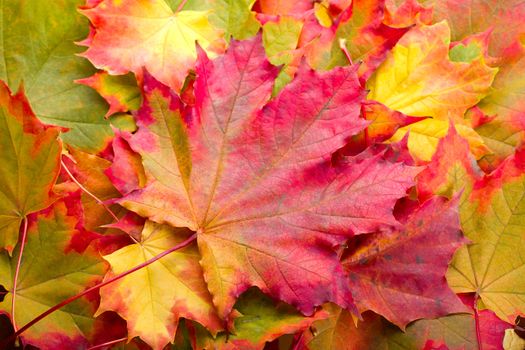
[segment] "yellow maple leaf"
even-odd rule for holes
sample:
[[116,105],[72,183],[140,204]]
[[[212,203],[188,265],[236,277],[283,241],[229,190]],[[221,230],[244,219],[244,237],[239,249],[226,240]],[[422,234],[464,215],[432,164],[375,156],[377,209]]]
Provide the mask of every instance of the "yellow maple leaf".
[[400,129],[392,140],[400,140],[409,128],[410,129],[409,148],[412,154],[423,160],[429,160],[435,151],[438,139],[446,135],[449,118],[456,122],[459,133],[468,140],[474,154],[479,157],[487,151],[482,140],[463,119],[466,110],[480,101],[488,92],[497,70],[486,65],[481,54],[468,62],[454,62],[449,58],[450,30],[446,22],[441,22],[430,26],[421,25],[413,29],[404,36],[389,54],[387,58],[370,79],[367,84],[370,91],[368,98],[381,102],[390,108],[412,116],[427,116],[432,118],[414,124],[409,127]]
[[[183,249],[172,253],[162,259],[118,281],[107,287],[101,288],[101,302],[97,315],[109,310],[115,311],[127,320],[129,340],[137,335],[154,349],[161,349],[174,339],[180,317],[197,321],[215,333],[223,327],[216,313],[204,280],[199,262],[200,257],[196,245],[191,245]],[[180,243],[187,237],[190,231],[157,224],[147,221],[143,231],[141,242],[126,246],[103,258],[111,264],[111,271],[106,275],[105,280],[136,266],[150,259]]]
[[428,26],[423,25],[413,29],[402,38],[368,82],[368,87],[370,91],[368,98],[381,102],[390,108],[414,116],[428,116],[439,119],[445,120],[451,117],[462,117],[466,109],[474,105],[486,95],[498,69],[488,67],[482,57],[469,62],[452,62],[449,58],[450,30],[446,22],[441,22],[434,25]]
[[106,70],[111,74],[124,74],[131,71],[140,74],[144,66],[157,80],[177,90],[181,87],[189,69],[193,66],[196,56],[196,42],[210,53],[214,49],[222,49],[223,43],[222,37],[223,33],[212,26],[208,19],[209,11],[186,11],[174,12],[164,0],[154,0],[150,1],[130,0],[123,1],[105,0],[93,8],[80,11],[89,18],[95,29],[95,33],[87,51],[82,55],[91,61],[97,68]]
[[514,155],[506,159],[494,172],[467,185],[463,197],[459,212],[463,232],[473,243],[458,250],[450,266],[447,276],[448,283],[456,293],[477,293],[481,299],[481,305],[495,312],[498,317],[508,322],[514,322],[516,316],[525,312],[525,281],[523,277],[525,270],[525,200],[524,192],[525,182],[525,149],[518,149]]

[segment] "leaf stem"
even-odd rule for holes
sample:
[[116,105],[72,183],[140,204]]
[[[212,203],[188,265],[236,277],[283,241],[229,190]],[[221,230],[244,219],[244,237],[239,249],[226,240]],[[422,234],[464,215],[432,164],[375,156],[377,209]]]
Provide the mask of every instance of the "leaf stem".
[[[63,307],[93,291],[97,290],[122,278],[151,264],[171,253],[187,246],[196,240],[197,234],[195,233],[185,240],[171,248],[161,253],[139,265],[131,269],[114,276],[111,278],[85,290],[57,304],[44,312],[32,320],[15,332],[12,336],[7,339],[6,345],[12,344],[23,332],[47,316]],[[0,348],[3,348],[1,343]]]
[[28,227],[28,221],[26,216],[23,220],[23,229],[19,255],[17,261],[13,283],[12,293],[11,314],[12,322],[15,333],[17,330],[16,319],[15,315],[16,305],[16,295],[18,279],[21,266],[22,257],[26,242]]
[[478,347],[478,350],[483,350],[483,348],[481,338],[481,333],[479,321],[479,313],[477,303],[479,295],[476,293],[474,300],[473,306],[474,312],[475,321],[476,335]]
[[88,350],[92,350],[104,348],[104,347],[116,344],[127,340],[129,338],[125,337],[123,338],[122,338],[110,341],[100,344],[94,346],[87,349]]
[[111,216],[112,216],[118,223],[119,219],[109,207],[100,199],[95,195],[92,193],[77,180],[73,175],[66,165],[62,159],[61,161],[61,165],[73,182],[84,192],[93,198],[98,204],[102,205]]
[[301,344],[304,333],[303,331],[299,336],[296,336],[293,343],[292,342],[291,350],[300,350],[302,344]]
[[183,8],[187,2],[189,0],[182,0],[178,7],[177,8],[175,12],[176,13],[180,12]]
[[354,64],[353,63],[351,56],[346,46],[346,40],[344,39],[340,39],[339,42],[340,49],[341,49],[349,62],[350,65]]

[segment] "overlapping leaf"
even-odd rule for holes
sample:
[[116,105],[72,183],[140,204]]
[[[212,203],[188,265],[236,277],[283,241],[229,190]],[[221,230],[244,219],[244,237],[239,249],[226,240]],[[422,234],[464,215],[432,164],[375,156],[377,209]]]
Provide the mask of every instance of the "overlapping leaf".
[[77,11],[77,7],[83,4],[84,0],[61,0],[53,1],[41,0],[27,1],[9,0],[1,3],[2,16],[0,20],[1,24],[2,49],[0,53],[0,79],[6,82],[14,92],[23,81],[26,93],[37,116],[44,122],[69,128],[69,132],[61,135],[65,142],[86,150],[98,150],[105,146],[111,137],[111,130],[107,121],[103,118],[106,107],[104,101],[93,91],[87,87],[74,83],[74,80],[86,77],[94,73],[93,67],[85,60],[76,56],[82,50],[73,43],[82,39],[88,31],[87,21]]
[[[194,245],[173,253],[163,259],[107,287],[101,288],[101,302],[98,313],[110,310],[118,312],[127,322],[129,340],[137,335],[154,349],[161,349],[174,339],[178,322],[181,317],[199,322],[215,333],[222,328],[222,323],[217,316],[204,280],[199,262],[200,257],[196,246]],[[146,222],[140,242],[123,248],[103,258],[111,264],[111,272],[106,275],[106,279],[139,265],[186,239],[192,233],[183,229],[174,229],[169,226]]]
[[[450,117],[460,124],[465,111],[486,95],[497,70],[487,66],[481,57],[471,62],[451,62],[449,56],[450,32],[446,21],[430,26],[421,26],[414,28],[401,39],[367,83],[370,90],[368,97],[384,104],[388,107],[412,116],[425,116],[435,118],[419,122],[410,127],[409,147],[412,153],[424,160],[430,160],[437,144],[438,138],[444,136],[448,127],[447,122]],[[469,134],[473,140],[471,144],[476,147],[476,134],[472,130]],[[439,127],[444,131],[441,135],[435,131]],[[415,134],[419,139],[414,140]]]
[[276,303],[271,299],[255,289],[250,289],[240,297],[235,306],[236,310],[240,313],[234,322],[234,333],[230,335],[221,334],[214,339],[209,336],[204,336],[197,340],[197,349],[240,350],[256,350],[263,349],[266,342],[271,341],[283,335],[296,333],[306,329],[314,322],[325,318],[329,315],[323,311],[319,311],[309,317],[305,317],[299,313],[292,307],[283,303]]
[[516,313],[524,312],[520,294],[518,281],[509,276],[519,272],[522,267],[520,255],[510,254],[510,250],[518,249],[524,244],[520,240],[522,229],[521,209],[523,193],[523,171],[522,150],[507,160],[491,174],[482,177],[480,171],[469,154],[467,142],[458,136],[453,128],[439,145],[438,150],[428,168],[418,176],[418,194],[423,198],[435,193],[450,196],[462,192],[460,210],[461,226],[466,236],[473,242],[468,246],[460,249],[455,257],[447,276],[450,284],[456,292],[475,292],[480,295],[485,306],[496,312],[502,319],[511,321]]
[[310,350],[384,350],[397,349],[410,350],[431,349],[464,350],[479,350],[478,344],[482,345],[483,349],[492,350],[501,349],[504,333],[510,325],[498,319],[492,312],[485,310],[480,312],[479,319],[479,332],[481,339],[478,343],[476,326],[474,316],[469,314],[463,314],[451,315],[431,320],[420,320],[409,325],[404,333],[403,332],[379,316],[370,312],[365,313],[362,320],[356,326],[350,314],[346,311],[329,304],[325,309],[330,313],[330,317],[325,320],[315,322],[303,335],[303,344]]
[[0,129],[1,134],[0,145],[0,248],[5,248],[11,253],[18,240],[19,227],[23,219],[29,214],[45,208],[52,203],[52,188],[60,170],[60,161],[61,143],[58,139],[59,128],[44,126],[33,113],[22,89],[14,97],[4,83],[0,81]]
[[490,165],[489,170],[493,170],[503,159],[513,154],[515,147],[525,140],[524,132],[525,128],[525,81],[521,78],[525,72],[525,48],[523,42],[518,40],[508,47],[503,53],[503,58],[498,62],[499,70],[493,83],[491,93],[479,103],[478,109],[492,119],[476,128],[477,132],[481,135],[494,154],[489,155],[486,160]]
[[391,0],[385,0],[385,16],[384,23],[392,27],[398,28],[399,27],[409,27],[417,23],[431,24],[434,10],[432,5],[427,4],[423,4],[415,0],[405,0],[401,1]]
[[463,203],[460,214],[462,226],[466,236],[474,243],[459,251],[451,265],[447,279],[456,292],[476,292],[481,298],[484,305],[494,311],[500,318],[512,322],[517,315],[525,311],[525,301],[523,296],[525,285],[521,277],[525,268],[523,250],[525,245],[524,226],[524,215],[525,198],[524,194],[525,164],[525,150],[519,150],[515,155],[504,162],[491,174],[475,182],[471,193]]
[[423,120],[425,118],[410,117],[398,111],[395,111],[378,102],[369,100],[363,103],[363,117],[372,123],[367,127],[366,132],[367,141],[372,144],[390,139],[394,135],[398,128]]
[[127,194],[135,189],[144,187],[146,181],[146,177],[140,156],[132,151],[127,141],[122,137],[123,133],[118,133],[113,141],[112,147],[113,151],[113,162],[109,168],[105,169],[105,173],[111,181],[114,186],[123,194]]
[[522,1],[516,0],[474,0],[470,1],[452,0],[426,0],[424,4],[432,6],[435,21],[447,20],[452,30],[452,40],[461,40],[470,35],[483,32],[489,29],[493,30],[490,51],[492,55],[499,56],[504,49],[521,33],[525,32],[523,25],[523,19],[525,15],[525,5]]
[[[119,196],[119,193],[108,178],[104,172],[112,163],[103,158],[71,148],[70,151],[70,157],[64,157],[63,163],[67,168],[67,170],[90,194],[84,192],[80,194],[82,209],[85,213],[82,223],[85,229],[89,231],[95,231],[104,232],[101,226],[112,223],[113,218],[108,210],[109,206],[105,206],[101,205],[100,201],[114,198]],[[63,174],[66,179],[70,179],[70,176],[64,168]],[[118,213],[121,209],[116,205],[112,208]],[[97,198],[96,200],[93,195]]]
[[361,76],[368,78],[373,70],[384,60],[388,49],[392,48],[402,35],[406,32],[406,28],[390,28],[383,23],[384,9],[384,0],[356,0],[348,2],[348,7],[342,7],[343,11],[326,36],[321,36],[308,50],[308,58],[312,66],[321,69],[329,69],[340,65],[347,64],[347,59],[341,49],[341,42],[347,48],[353,62],[363,61],[359,71]]
[[[22,326],[52,306],[80,292],[101,280],[106,270],[106,265],[98,254],[91,248],[79,253],[71,249],[73,236],[80,233],[75,229],[78,219],[70,213],[63,202],[58,202],[44,212],[31,215],[28,232],[28,237],[23,257],[23,263],[20,271],[16,295],[16,324]],[[86,347],[88,343],[87,339],[94,331],[96,303],[86,297],[68,305],[29,329],[23,336],[23,340],[29,344],[45,349]],[[0,306],[0,311],[12,315],[11,304],[13,279],[19,253],[18,249],[12,259],[6,253],[0,254],[0,282],[9,292]]]
[[196,55],[195,41],[198,41],[201,47],[208,48],[214,46],[221,48],[221,33],[214,29],[209,22],[208,17],[209,13],[205,11],[193,11],[189,10],[176,12],[163,0],[142,1],[138,0],[119,1],[113,0],[104,0],[92,8],[88,8],[81,12],[88,17],[95,29],[94,35],[89,42],[89,49],[82,55],[87,58],[98,68],[107,70],[110,74],[124,74],[131,71],[141,75],[143,66],[159,80],[177,90],[181,88],[189,69],[193,67]]
[[262,27],[263,43],[269,61],[276,66],[284,65],[276,80],[274,87],[274,93],[279,92],[283,86],[292,80],[298,68],[304,53],[304,49],[299,47],[299,42],[304,25],[303,21],[290,16],[281,16],[267,21]]
[[138,109],[140,105],[140,91],[137,86],[135,79],[131,75],[117,76],[112,76],[105,72],[99,72],[90,77],[78,80],[76,82],[93,88],[104,98],[109,105],[109,109],[106,114],[106,118],[118,112],[126,112]]
[[253,6],[254,0],[240,0],[236,1],[222,0],[211,0],[211,6],[213,11],[210,15],[210,20],[215,26],[224,31],[224,36],[228,42],[230,38],[239,39],[245,39],[254,36],[257,32],[260,26],[255,17],[255,12],[251,11],[251,7]]
[[420,318],[433,318],[467,310],[446,284],[445,275],[449,262],[456,249],[464,243],[459,230],[459,221],[457,217],[457,201],[446,202],[437,197],[428,201],[408,218],[402,231],[397,232],[368,235],[358,242],[348,255],[343,258],[343,265],[348,272],[353,296],[361,310],[372,310],[380,314],[403,329],[410,322]]

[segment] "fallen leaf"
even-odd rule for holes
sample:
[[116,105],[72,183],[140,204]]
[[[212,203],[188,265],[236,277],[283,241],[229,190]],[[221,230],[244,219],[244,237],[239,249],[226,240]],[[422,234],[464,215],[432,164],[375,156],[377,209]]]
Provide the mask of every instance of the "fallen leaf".
[[505,161],[492,173],[474,182],[467,200],[463,201],[460,209],[461,225],[466,236],[471,240],[472,244],[460,249],[453,260],[447,276],[450,285],[458,293],[475,292],[479,295],[484,306],[493,311],[502,319],[512,322],[518,314],[525,312],[525,302],[523,298],[525,291],[525,283],[520,277],[525,269],[524,256],[525,238],[523,234],[525,199],[524,195],[525,175],[525,152],[522,148],[516,154]]
[[388,50],[392,48],[407,29],[403,28],[392,28],[383,24],[384,10],[384,0],[354,0],[340,15],[337,21],[330,29],[332,34],[325,37],[320,37],[317,42],[310,44],[306,52],[308,60],[311,66],[317,69],[330,69],[336,66],[348,64],[348,60],[341,48],[341,41],[347,49],[353,62],[363,62],[359,68],[359,74],[363,79],[367,79],[386,57]]
[[249,38],[254,36],[260,28],[260,24],[255,17],[255,12],[251,11],[251,9],[255,0],[239,0],[235,1],[225,0],[210,0],[213,11],[210,15],[210,22],[218,28],[223,30],[225,39],[228,41],[232,38],[239,40]]
[[235,318],[233,335],[220,334],[214,340],[212,337],[206,336],[204,341],[199,342],[197,349],[238,350],[262,350],[266,343],[286,334],[293,334],[305,330],[315,321],[328,317],[325,311],[319,311],[310,317],[306,317],[297,312],[297,310],[291,306],[283,303],[277,303],[254,288],[244,292],[235,305],[235,310],[239,311],[239,316]]
[[349,252],[342,260],[344,266],[349,275],[351,290],[360,311],[371,310],[381,315],[402,329],[410,322],[420,318],[434,318],[452,313],[468,311],[448,286],[444,277],[449,263],[455,251],[465,242],[460,232],[457,211],[457,200],[447,201],[439,197],[434,197],[426,202],[409,217],[403,228],[398,231],[366,235],[353,244]]
[[96,151],[102,149],[108,142],[112,134],[109,124],[103,117],[107,107],[103,100],[90,88],[75,83],[73,81],[93,74],[96,70],[85,60],[76,56],[81,50],[74,42],[84,37],[88,33],[87,22],[77,11],[77,7],[85,2],[82,0],[34,0],[30,1],[6,0],[0,6],[3,15],[0,20],[2,37],[2,48],[0,55],[0,78],[14,91],[23,82],[27,97],[35,113],[43,122],[67,128],[71,131],[62,134],[61,138],[67,143],[84,150]]
[[382,103],[390,108],[412,116],[427,116],[446,121],[449,117],[456,118],[461,118],[467,109],[481,100],[487,93],[497,70],[486,65],[481,58],[471,62],[452,62],[449,58],[450,31],[446,22],[442,22],[429,26],[421,25],[410,30],[397,44],[387,58],[366,84],[371,91],[367,97]]
[[134,78],[132,75],[112,76],[105,72],[98,72],[90,77],[76,80],[76,82],[90,87],[96,90],[106,101],[109,105],[109,109],[105,116],[106,118],[118,112],[127,112],[131,110],[137,110],[140,106],[140,91]]
[[195,84],[196,106],[182,106],[178,97],[166,87],[151,79],[145,79],[144,104],[137,114],[138,131],[130,138],[130,146],[142,156],[149,182],[145,188],[131,193],[119,201],[122,205],[154,221],[188,228],[197,232],[205,279],[221,318],[228,316],[237,296],[253,285],[274,297],[297,307],[306,315],[312,314],[315,306],[329,300],[349,308],[353,305],[345,274],[332,247],[344,242],[347,237],[398,224],[392,215],[393,203],[411,187],[415,169],[383,161],[380,155],[360,162],[350,159],[336,166],[330,165],[331,154],[344,145],[347,137],[363,129],[366,123],[358,117],[363,93],[354,67],[338,68],[326,73],[317,73],[303,66],[292,81],[272,100],[268,102],[277,70],[266,60],[260,37],[247,41],[233,42],[225,55],[211,61],[202,53],[199,57]]
[[114,0],[104,0],[95,7],[81,10],[84,15],[88,17],[95,29],[95,33],[86,52],[81,54],[90,60],[97,68],[106,70],[111,74],[125,74],[129,72],[133,72],[140,75],[144,67],[160,81],[178,91],[182,86],[189,69],[193,68],[196,56],[196,40],[202,48],[210,49],[215,45],[220,48],[222,34],[212,27],[208,19],[209,12],[205,11],[184,10],[176,13],[162,0],[143,1],[137,0],[118,1]]
[[515,39],[518,34],[525,32],[523,25],[523,19],[525,15],[525,3],[520,0],[473,0],[469,1],[455,0],[426,0],[424,3],[433,7],[434,20],[437,21],[447,20],[451,28],[452,36],[452,40],[456,41],[461,40],[470,35],[477,33],[483,32],[489,29],[493,30],[490,46],[490,52],[492,55],[499,56],[502,50],[510,44]]
[[492,170],[496,167],[507,157],[513,154],[517,146],[525,140],[525,103],[523,97],[525,93],[525,81],[521,78],[525,72],[525,42],[516,41],[504,51],[502,59],[498,62],[499,70],[488,96],[481,100],[477,107],[486,115],[495,117],[475,129],[494,153],[483,160],[491,165],[487,170]]
[[11,254],[18,240],[20,224],[27,215],[48,207],[53,201],[52,189],[60,170],[60,156],[62,145],[58,138],[60,129],[42,124],[33,113],[22,88],[14,96],[4,82],[0,82],[0,132],[2,136],[0,140],[0,193],[0,248],[5,248]]
[[[215,333],[222,328],[222,323],[217,316],[211,301],[211,297],[206,287],[199,262],[200,257],[196,245],[194,244],[174,252],[152,264],[101,289],[101,302],[97,314],[110,310],[115,311],[127,320],[128,340],[138,336],[155,350],[163,349],[165,345],[174,340],[178,322],[181,317],[199,322]],[[147,221],[142,232],[141,242],[126,246],[109,255],[104,256],[111,266],[110,272],[105,276],[105,280],[139,265],[183,241],[192,233],[184,229],[177,229]]]
[[[349,312],[331,304],[323,306],[323,310],[329,312],[330,317],[324,320],[317,321],[307,330],[303,334],[302,344],[309,350],[390,350],[394,349],[413,350],[479,350],[474,315],[470,314],[456,314],[429,320],[423,319],[411,323],[404,332],[378,315],[371,312],[363,313],[363,320],[358,321],[357,327]],[[505,331],[510,325],[498,319],[491,311],[484,310],[479,312],[479,327],[480,341],[484,349],[491,350],[500,350]]]
[[[79,233],[74,229],[78,219],[68,214],[64,202],[58,202],[50,208],[37,214],[30,214],[27,241],[23,255],[16,293],[16,324],[22,326],[51,307],[99,282],[106,271],[106,265],[97,252],[89,248],[81,254],[68,249],[73,236]],[[63,307],[27,330],[21,337],[25,343],[45,349],[58,348],[85,348],[88,344],[88,337],[94,327],[96,303],[92,298],[85,297]],[[13,280],[19,253],[18,249],[11,259],[6,253],[0,254],[0,282],[9,292],[0,306],[0,311],[12,315],[11,304]]]

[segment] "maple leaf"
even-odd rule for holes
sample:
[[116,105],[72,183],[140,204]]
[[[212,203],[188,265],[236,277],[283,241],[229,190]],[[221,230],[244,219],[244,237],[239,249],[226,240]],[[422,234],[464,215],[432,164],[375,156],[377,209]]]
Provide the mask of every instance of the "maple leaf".
[[109,105],[109,109],[105,116],[106,118],[118,112],[127,112],[131,110],[137,110],[140,106],[140,91],[133,76],[129,75],[119,76],[112,76],[105,72],[96,72],[93,76],[77,80],[76,82],[90,87],[96,90],[106,101]]
[[[196,349],[239,350],[259,350],[264,348],[265,344],[285,334],[292,334],[305,330],[314,322],[322,319],[328,316],[326,312],[322,311],[318,311],[310,317],[306,317],[297,312],[292,306],[282,303],[277,304],[270,298],[263,294],[254,287],[244,293],[235,304],[235,308],[240,315],[234,319],[234,334],[228,335],[221,333],[214,339],[208,335],[199,337]],[[201,330],[199,335],[206,333]]]
[[[60,201],[44,211],[29,216],[29,228],[16,292],[17,304],[15,321],[19,325],[24,325],[49,308],[100,281],[106,270],[106,265],[97,252],[90,247],[81,254],[71,250],[72,238],[79,232],[75,229],[78,219],[69,212],[64,202]],[[96,306],[93,301],[84,298],[66,306],[29,329],[22,336],[24,342],[44,349],[59,348],[75,348],[87,346],[87,337],[92,333],[95,320],[93,316]],[[19,250],[12,259],[6,253],[0,254],[0,282],[9,292],[0,306],[0,311],[12,315],[11,305],[13,278],[15,272]]]
[[[200,322],[214,333],[222,329],[222,323],[217,316],[204,280],[199,262],[200,257],[195,244],[182,250],[177,251],[164,258],[106,287],[101,288],[101,302],[97,314],[110,310],[115,311],[127,320],[128,332],[128,339],[138,336],[154,349],[161,349],[174,339],[179,318],[182,317]],[[147,221],[142,232],[140,243],[132,244],[104,257],[111,265],[111,270],[105,277],[105,281],[142,263],[183,241],[192,233],[188,230],[175,228]]]
[[435,197],[425,203],[409,217],[400,231],[366,235],[361,239],[347,256],[343,257],[342,262],[349,275],[352,293],[360,310],[371,310],[380,314],[403,329],[410,322],[419,318],[433,318],[456,312],[465,312],[466,308],[446,284],[445,275],[450,260],[456,249],[465,242],[460,232],[457,211],[457,200],[446,202],[443,198]]
[[205,278],[220,316],[224,318],[228,315],[236,297],[250,286],[255,286],[277,298],[298,307],[304,314],[311,314],[314,307],[329,299],[345,307],[353,306],[345,275],[332,247],[352,235],[375,231],[383,227],[397,224],[392,214],[393,203],[411,186],[416,171],[412,168],[383,161],[381,155],[362,161],[348,159],[334,167],[330,161],[332,153],[344,145],[347,138],[365,127],[366,122],[358,117],[363,94],[354,67],[338,68],[326,73],[317,73],[303,66],[293,81],[283,89],[276,98],[268,102],[277,70],[266,60],[260,36],[247,41],[233,42],[225,55],[211,61],[202,52],[197,62],[195,88],[196,102],[194,107],[183,107],[178,97],[165,86],[147,77],[144,87],[144,104],[137,114],[138,131],[130,137],[130,146],[141,155],[146,172],[150,175],[149,184],[143,189],[130,193],[119,201],[122,205],[154,221],[187,227],[197,232]]
[[455,0],[428,0],[424,3],[433,6],[434,21],[447,20],[452,30],[452,40],[460,40],[472,34],[483,32],[489,29],[493,30],[491,43],[489,50],[492,55],[499,56],[504,49],[515,39],[518,34],[523,33],[523,19],[525,15],[525,4],[519,0],[473,0],[469,1]]
[[33,113],[22,89],[15,95],[11,95],[11,92],[4,82],[0,82],[0,132],[2,136],[0,146],[0,247],[6,249],[11,253],[17,241],[21,222],[28,214],[38,211],[52,204],[52,188],[58,176],[60,165],[61,142],[58,140],[59,128],[46,126],[39,121]]
[[[393,349],[416,350],[426,349],[441,350],[479,350],[474,316],[469,314],[456,314],[430,320],[419,320],[409,325],[404,332],[399,329],[378,315],[371,312],[363,313],[363,319],[355,325],[350,313],[334,305],[327,304],[322,309],[330,313],[330,317],[324,320],[317,321],[307,330],[303,334],[302,344],[309,350],[386,350]],[[489,310],[482,310],[479,315],[479,341],[485,350],[500,350],[504,333],[511,325],[500,320]]]
[[[0,83],[0,138],[0,251],[0,302],[0,338],[43,349],[105,347],[128,340],[125,349],[255,349],[285,347],[310,350],[385,349],[468,350],[519,347],[507,321],[524,312],[523,251],[525,167],[523,88],[525,7],[521,0],[470,0],[318,0],[84,0],[28,1],[5,0],[1,6],[0,76],[13,90],[23,81],[28,90],[12,96],[6,85]],[[463,302],[447,286],[444,272],[455,249],[464,241],[458,229],[457,203],[462,228],[472,243],[458,250],[446,277]],[[82,49],[72,43],[85,35],[86,55],[102,72],[75,55]],[[72,129],[68,132],[41,124],[37,119]],[[61,137],[68,146],[60,167]],[[246,41],[234,41],[223,56],[226,41],[256,37]],[[15,251],[21,222],[23,235]]]
[[488,156],[485,160],[490,162],[492,171],[502,161],[507,157],[513,154],[514,150],[517,145],[525,140],[525,104],[522,96],[525,92],[525,80],[522,78],[525,73],[525,42],[516,41],[502,52],[503,56],[498,63],[499,71],[495,78],[490,94],[482,100],[477,106],[481,112],[489,116],[494,116],[495,118],[477,127],[476,131],[482,136],[484,141],[494,153]]
[[290,16],[281,16],[274,20],[269,20],[263,24],[262,29],[263,44],[269,61],[276,66],[284,65],[275,82],[273,93],[275,95],[288,83],[292,80],[299,66],[302,57],[305,51],[298,47],[300,38],[304,23],[300,20]]
[[[468,143],[456,133],[455,129],[451,127],[448,136],[441,140],[436,153],[426,169],[418,175],[417,180],[418,193],[421,199],[434,194],[446,195],[450,197],[462,191],[460,210],[462,227],[468,237],[473,241],[473,245],[460,249],[447,275],[450,283],[457,290],[466,291],[470,288],[456,286],[459,284],[466,287],[465,279],[472,279],[477,291],[483,290],[481,283],[474,276],[480,276],[491,267],[486,265],[488,257],[493,253],[495,257],[499,248],[492,246],[494,238],[486,239],[488,233],[490,218],[486,221],[480,218],[485,214],[481,213],[477,214],[475,210],[476,204],[471,202],[473,197],[480,196],[480,201],[485,201],[482,196],[491,195],[492,190],[482,185],[486,182],[482,179],[482,174],[469,152]],[[508,230],[500,226],[494,233],[500,235],[502,244],[506,233],[500,230]],[[492,268],[499,271],[495,274],[505,273],[499,266]],[[502,215],[503,210],[497,210],[493,215]],[[465,275],[460,275],[468,268],[473,268]],[[520,304],[512,304],[514,308],[518,309]],[[500,292],[505,293],[505,288],[499,288]],[[499,176],[495,173],[488,177]],[[515,175],[515,170],[509,170]],[[499,172],[506,172],[503,168]],[[473,257],[472,261],[465,261]],[[515,283],[511,282],[514,288]],[[511,288],[509,293],[513,293]]]
[[0,76],[14,91],[23,81],[27,96],[35,113],[43,122],[68,128],[70,131],[62,134],[61,138],[67,143],[85,150],[100,150],[108,141],[112,134],[109,123],[102,118],[106,107],[104,101],[97,96],[96,92],[87,87],[72,82],[94,73],[95,69],[85,60],[76,56],[80,48],[73,43],[87,34],[87,21],[77,12],[77,8],[84,0],[59,0],[55,1],[37,0],[26,2],[15,0],[6,0],[0,6],[4,14],[0,19],[3,47],[0,53]]
[[521,149],[503,163],[492,173],[476,181],[471,185],[472,191],[461,206],[460,213],[462,228],[466,236],[471,240],[473,244],[458,250],[447,275],[450,286],[457,292],[476,292],[485,306],[493,311],[502,319],[512,322],[517,314],[525,312],[525,303],[523,299],[525,284],[521,277],[525,267],[523,252],[525,245],[525,239],[523,235],[525,199],[523,192],[525,181],[525,150]]
[[96,31],[90,43],[87,51],[82,54],[98,68],[107,70],[111,74],[125,74],[131,71],[137,74],[141,74],[144,67],[158,80],[178,91],[181,87],[188,72],[193,66],[196,57],[195,40],[204,48],[211,49],[214,45],[220,50],[222,34],[210,25],[207,11],[181,11],[176,13],[162,0],[143,1],[135,0],[116,1],[112,0],[104,0],[95,7],[81,10],[83,14],[89,18]]
[[482,56],[471,62],[453,62],[449,58],[450,29],[445,21],[431,26],[422,25],[412,29],[401,39],[367,83],[370,92],[368,98],[382,103],[390,108],[412,116],[428,116],[436,119],[428,119],[399,130],[393,140],[400,140],[405,132],[410,128],[409,147],[415,156],[428,161],[434,153],[438,138],[444,136],[448,127],[448,119],[453,118],[459,130],[463,129],[462,134],[469,135],[474,149],[481,148],[477,154],[483,154],[483,141],[462,119],[466,110],[486,95],[497,70],[486,65]]
[[252,37],[256,34],[260,27],[259,23],[255,17],[255,12],[251,11],[251,8],[256,0],[239,0],[235,1],[223,0],[210,0],[213,10],[210,16],[210,22],[217,27],[223,30],[225,38],[228,42],[231,37],[238,40]]
[[452,62],[448,55],[450,40],[450,31],[446,22],[442,22],[429,26],[421,25],[410,30],[397,44],[387,58],[370,79],[367,84],[371,91],[368,97],[384,104],[390,108],[414,116],[429,116],[443,120],[456,116],[462,117],[467,108],[476,104],[488,91],[497,70],[489,67],[480,59],[469,62]]
[[307,349],[314,350],[322,350],[339,349],[343,350],[350,349],[349,344],[349,332],[351,335],[351,329],[355,322],[352,314],[333,304],[327,304],[323,306],[323,310],[329,313],[329,317],[324,320],[315,322],[310,328],[303,333],[302,343]]

